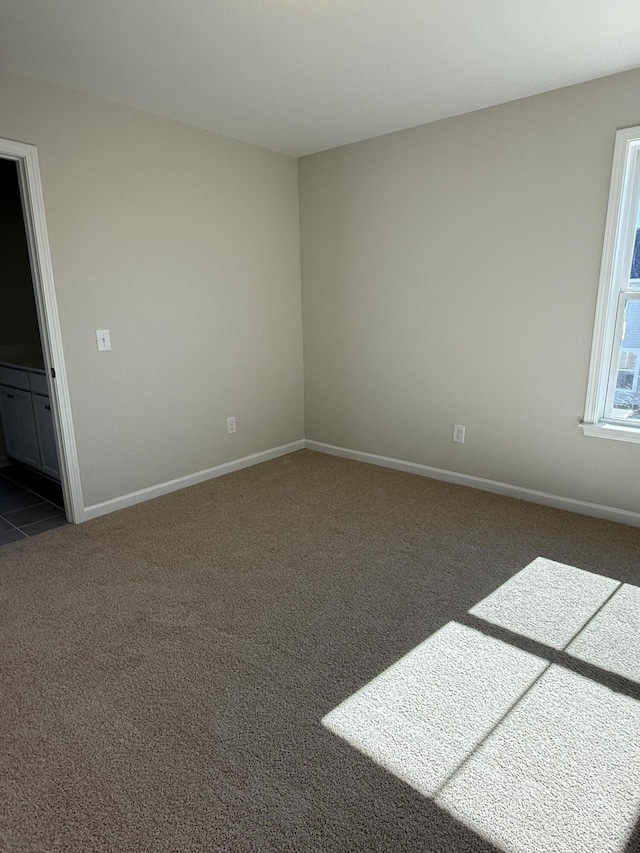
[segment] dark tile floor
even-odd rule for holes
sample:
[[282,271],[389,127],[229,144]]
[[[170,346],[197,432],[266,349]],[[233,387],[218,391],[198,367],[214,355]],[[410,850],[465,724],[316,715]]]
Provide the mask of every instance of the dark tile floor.
[[63,507],[62,489],[59,484],[18,463],[0,469],[0,546],[4,544],[49,530],[67,523]]

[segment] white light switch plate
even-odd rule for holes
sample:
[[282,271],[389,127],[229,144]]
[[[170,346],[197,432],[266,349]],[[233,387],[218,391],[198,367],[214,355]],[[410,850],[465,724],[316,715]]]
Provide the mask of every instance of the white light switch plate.
[[96,330],[97,346],[99,351],[104,351],[111,350],[110,331],[107,329],[100,330]]

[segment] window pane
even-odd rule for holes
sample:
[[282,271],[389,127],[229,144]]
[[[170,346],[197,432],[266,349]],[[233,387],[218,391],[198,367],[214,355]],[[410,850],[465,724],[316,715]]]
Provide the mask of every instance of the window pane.
[[640,371],[640,299],[628,299],[625,306],[624,329],[618,361],[612,418],[627,420],[631,419],[640,420],[640,388],[638,384],[638,375]]
[[640,278],[640,226],[637,226],[636,229],[634,249],[632,260],[631,271],[630,278]]
[[630,274],[630,278],[629,289],[634,290],[640,289],[640,207],[637,212],[635,238]]

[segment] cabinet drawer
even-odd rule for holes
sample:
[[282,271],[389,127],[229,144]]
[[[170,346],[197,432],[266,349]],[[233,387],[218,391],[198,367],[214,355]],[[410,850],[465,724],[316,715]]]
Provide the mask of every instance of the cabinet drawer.
[[11,387],[29,391],[30,390],[29,375],[27,371],[5,366],[0,366],[0,384],[7,385]]
[[43,373],[30,372],[29,375],[31,391],[35,394],[46,396],[49,396],[49,390],[46,375]]

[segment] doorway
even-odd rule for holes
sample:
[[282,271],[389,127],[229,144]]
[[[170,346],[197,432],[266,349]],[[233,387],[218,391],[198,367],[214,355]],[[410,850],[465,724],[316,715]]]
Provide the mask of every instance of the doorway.
[[0,388],[6,391],[2,400],[4,439],[0,454],[11,467],[0,469],[1,483],[5,490],[26,489],[42,496],[41,500],[63,504],[67,521],[78,523],[85,519],[61,334],[45,219],[41,184],[36,150],[34,146],[0,138],[0,163],[3,193],[18,193],[23,227],[21,237],[24,257],[16,258],[20,238],[11,254],[13,281],[4,283],[5,294],[10,290],[11,304],[15,309],[13,328],[5,322],[4,339],[0,339]]

